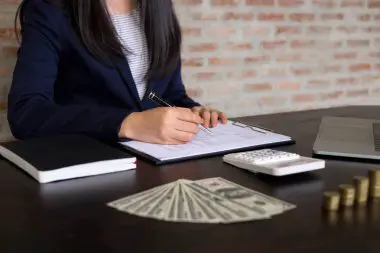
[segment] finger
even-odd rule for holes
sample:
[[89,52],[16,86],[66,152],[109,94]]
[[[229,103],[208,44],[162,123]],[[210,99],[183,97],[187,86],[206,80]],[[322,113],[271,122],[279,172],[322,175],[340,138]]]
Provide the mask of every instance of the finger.
[[199,131],[199,127],[198,124],[196,124],[189,122],[180,120],[176,123],[175,128],[176,130],[190,133],[195,134]]
[[191,122],[196,124],[200,124],[203,123],[203,119],[201,118],[199,114],[198,115],[190,110],[191,109],[185,108],[178,108],[177,113],[177,119],[179,119],[183,121]]
[[201,117],[200,112],[201,110],[196,109],[198,110],[194,110],[192,109],[191,111],[198,116]]
[[173,132],[173,136],[172,134],[171,139],[173,139],[181,143],[186,143],[192,140],[195,135],[191,133],[177,130],[178,131]]
[[202,110],[202,107],[198,106],[194,107],[193,108],[192,106],[191,111],[195,112],[199,112],[198,113]]
[[216,127],[218,122],[218,116],[219,116],[217,111],[212,111],[211,114],[211,125],[212,127]]
[[201,112],[201,116],[203,119],[203,126],[207,128],[209,127],[211,115],[210,116],[210,111],[209,111],[206,109]]
[[170,138],[171,139],[167,139],[164,143],[166,145],[176,145],[183,144],[187,143],[185,141],[181,141],[176,139]]
[[222,123],[225,124],[227,123],[227,117],[225,113],[224,112],[220,112],[219,114],[219,118]]

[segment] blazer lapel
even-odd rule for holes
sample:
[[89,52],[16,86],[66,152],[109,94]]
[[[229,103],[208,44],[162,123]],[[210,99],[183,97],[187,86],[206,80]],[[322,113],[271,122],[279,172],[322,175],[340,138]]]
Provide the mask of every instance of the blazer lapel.
[[127,60],[119,57],[116,57],[113,61],[119,73],[123,79],[128,89],[132,95],[136,103],[140,109],[141,110],[142,109],[142,105],[133,77],[129,66]]

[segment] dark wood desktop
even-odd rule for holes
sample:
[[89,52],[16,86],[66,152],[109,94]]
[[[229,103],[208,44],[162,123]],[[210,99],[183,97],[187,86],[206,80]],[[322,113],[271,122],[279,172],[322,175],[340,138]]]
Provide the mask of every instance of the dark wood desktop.
[[[380,167],[380,162],[345,161],[336,159],[328,159],[324,170],[278,178],[252,174],[223,163],[220,156],[172,164],[158,167],[139,159],[137,170],[42,185],[6,161],[0,160],[0,252],[50,253],[61,252],[69,253],[80,252],[128,252],[132,253],[155,252],[207,252],[231,253],[244,252],[254,253],[275,252],[284,253],[307,252],[337,252],[341,253],[354,252],[380,252],[380,203],[374,202],[363,208],[356,208],[329,214],[321,210],[322,194],[324,190],[336,189],[340,183],[351,183],[354,175],[366,175],[369,168]],[[115,210],[106,206],[107,202],[162,184],[182,178],[198,179],[217,176],[222,177],[240,184],[295,204],[297,208],[269,220],[223,225],[171,223],[135,217]],[[294,137],[296,144],[277,148],[307,156],[312,156],[311,149],[317,133],[321,116],[328,115],[380,118],[380,107],[348,107],[331,109],[242,118],[244,122],[271,128],[278,132]]]

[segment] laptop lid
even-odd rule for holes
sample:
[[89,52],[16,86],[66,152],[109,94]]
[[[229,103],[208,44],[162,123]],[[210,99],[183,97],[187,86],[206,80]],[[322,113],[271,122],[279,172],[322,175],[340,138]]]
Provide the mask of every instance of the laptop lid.
[[316,154],[357,158],[380,159],[380,120],[343,117],[333,117],[327,116],[322,118],[317,136],[313,146],[313,152]]

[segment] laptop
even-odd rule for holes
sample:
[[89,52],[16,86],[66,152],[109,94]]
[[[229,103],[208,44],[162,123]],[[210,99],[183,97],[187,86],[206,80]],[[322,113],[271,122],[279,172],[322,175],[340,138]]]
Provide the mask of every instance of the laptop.
[[319,155],[327,155],[354,158],[377,159],[380,159],[380,120],[344,117],[333,117],[327,116],[322,118],[317,136],[313,146],[313,153]]

